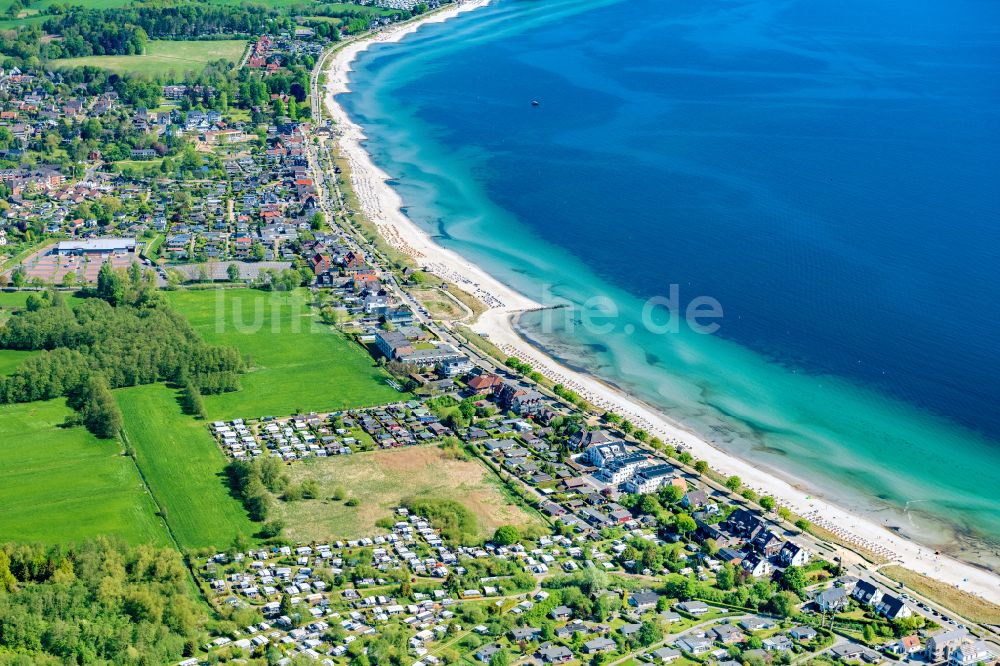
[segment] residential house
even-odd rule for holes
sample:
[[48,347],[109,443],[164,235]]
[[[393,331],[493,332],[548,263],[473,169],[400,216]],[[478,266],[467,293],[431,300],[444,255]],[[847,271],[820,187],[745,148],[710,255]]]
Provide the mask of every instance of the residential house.
[[889,645],[888,649],[895,654],[903,656],[915,654],[923,650],[919,637],[915,633],[904,637]]
[[587,654],[593,654],[610,651],[615,649],[616,645],[614,641],[605,637],[599,637],[586,642],[583,645],[583,652]]
[[540,629],[532,627],[520,627],[512,630],[508,633],[512,642],[530,641],[536,639],[541,632]]
[[744,619],[738,624],[744,629],[751,632],[768,630],[775,627],[776,625],[774,621],[763,617],[755,616]]
[[489,663],[490,659],[502,649],[500,645],[496,643],[491,643],[479,648],[475,654],[477,660],[483,663]]
[[862,604],[876,605],[881,600],[883,593],[876,585],[869,581],[862,580],[858,582],[850,596]]
[[503,383],[502,379],[496,374],[483,372],[472,377],[467,381],[467,385],[472,392],[476,395],[484,395],[492,393]]
[[532,389],[505,382],[494,392],[498,403],[503,410],[509,410],[520,415],[527,415],[537,412],[543,405],[543,396],[538,392]]
[[696,489],[688,492],[684,495],[681,501],[683,507],[694,510],[702,508],[709,503],[709,499],[707,494],[704,490]]
[[536,655],[542,662],[552,664],[560,664],[565,663],[573,659],[573,652],[565,646],[551,643],[545,643],[537,650]]
[[762,641],[762,648],[769,652],[782,652],[791,650],[792,646],[792,641],[787,635],[779,634],[774,636],[767,638]]
[[728,645],[736,644],[745,641],[746,637],[740,629],[736,625],[726,624],[722,624],[712,628],[708,633],[712,638],[721,643]]
[[809,552],[804,548],[788,540],[782,547],[778,554],[779,559],[784,566],[793,566],[800,567],[805,565],[809,562],[810,556]]
[[751,541],[751,546],[766,557],[772,557],[778,554],[782,547],[783,540],[771,530],[761,528],[753,537]]
[[937,662],[949,660],[953,651],[956,650],[969,636],[967,629],[955,628],[957,629],[943,630],[938,632],[929,637],[926,642],[925,655],[926,660],[932,662]]
[[653,651],[649,655],[650,659],[655,663],[669,664],[681,657],[681,651],[673,648],[664,647]]
[[692,635],[683,637],[675,642],[675,646],[681,650],[696,655],[700,655],[709,652],[713,649],[713,639],[703,636],[696,636]]
[[332,263],[331,259],[328,255],[317,253],[310,259],[310,265],[313,271],[314,275],[318,276],[329,272],[332,268]]
[[772,571],[771,566],[766,557],[758,553],[754,553],[749,555],[740,562],[740,567],[751,576],[758,577],[769,576]]
[[834,587],[816,592],[813,598],[814,602],[820,611],[827,612],[837,612],[844,609],[848,604],[850,597],[847,589],[843,587]]
[[988,644],[984,640],[965,640],[951,653],[949,661],[949,666],[974,666],[977,664],[991,664],[997,659],[998,655],[996,651]]
[[808,642],[813,640],[816,638],[817,634],[816,630],[808,626],[798,626],[793,628],[789,631],[789,635],[792,639],[803,642]]
[[906,604],[902,599],[886,593],[874,606],[874,611],[890,620],[903,619],[912,616],[913,612],[911,607]]
[[603,430],[595,430],[591,431],[586,429],[575,432],[570,438],[568,443],[571,448],[577,450],[586,450],[595,446],[613,443],[618,441]]
[[559,621],[569,619],[572,615],[572,609],[564,605],[560,605],[552,609],[549,614],[552,619]]
[[684,612],[697,617],[706,614],[710,611],[710,607],[702,601],[686,601],[677,604],[675,607],[678,611]]
[[736,509],[730,516],[727,522],[727,528],[732,534],[742,537],[747,537],[757,532],[763,525],[762,520],[756,515],[745,509]]
[[641,611],[651,610],[656,607],[659,597],[658,593],[648,590],[633,591],[629,594],[628,605]]

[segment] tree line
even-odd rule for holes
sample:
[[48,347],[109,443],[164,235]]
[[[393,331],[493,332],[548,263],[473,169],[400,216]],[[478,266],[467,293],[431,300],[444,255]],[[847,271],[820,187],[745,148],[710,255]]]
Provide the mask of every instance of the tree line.
[[160,2],[107,9],[86,8],[79,5],[69,8],[63,13],[52,16],[42,23],[42,29],[48,34],[60,34],[63,38],[57,47],[51,47],[45,55],[50,58],[98,55],[130,55],[143,53],[147,39],[188,39],[214,35],[256,35],[294,29],[291,18],[281,12],[259,5],[215,5],[202,2],[167,3]]
[[260,533],[263,538],[277,537],[283,528],[282,521],[273,519],[274,503],[272,495],[281,492],[289,485],[289,479],[283,472],[281,464],[277,458],[270,456],[264,456],[251,460],[236,460],[227,467],[231,485],[241,500],[252,521],[265,523]]
[[[237,348],[206,344],[182,315],[171,309],[161,300],[143,307],[121,304],[116,307],[101,299],[89,298],[72,308],[53,306],[14,315],[0,330],[0,348],[21,350],[74,351],[71,368],[63,367],[69,355],[65,352],[34,357],[27,362],[0,384],[0,402],[24,402],[66,394],[58,390],[77,383],[71,380],[79,367],[104,374],[111,388],[148,384],[163,381],[183,384],[191,379],[202,393],[220,393],[239,389],[238,375],[244,370],[244,364]],[[28,386],[28,380],[38,385]]]
[[0,652],[12,663],[51,664],[82,663],[170,664],[197,653],[198,645],[207,638],[205,611],[189,591],[188,574],[178,552],[146,545],[131,547],[114,540],[101,538],[81,544],[50,546],[11,544],[0,545]]
[[110,389],[166,381],[185,386],[188,410],[203,416],[200,395],[240,390],[239,376],[244,370],[244,362],[236,348],[205,344],[184,317],[170,308],[159,294],[142,292],[142,279],[133,274],[131,278],[103,271],[96,292],[104,298],[89,298],[70,309],[59,295],[33,299],[29,308],[11,317],[0,329],[0,349],[43,351],[25,360],[14,372],[0,379],[0,403],[28,402],[66,396],[79,415],[77,420],[99,437],[114,437],[121,428],[121,417]]

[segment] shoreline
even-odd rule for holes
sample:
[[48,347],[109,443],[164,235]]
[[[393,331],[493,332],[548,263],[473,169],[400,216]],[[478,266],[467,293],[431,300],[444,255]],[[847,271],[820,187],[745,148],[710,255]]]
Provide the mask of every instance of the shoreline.
[[915,572],[996,603],[1000,603],[1000,575],[946,555],[936,555],[934,550],[894,533],[866,517],[852,513],[806,491],[809,482],[783,474],[772,473],[720,449],[692,433],[650,405],[589,374],[564,366],[518,333],[516,319],[521,312],[544,307],[501,282],[453,251],[442,247],[401,212],[403,201],[390,184],[391,176],[376,166],[362,145],[366,135],[337,102],[335,96],[349,91],[352,60],[372,44],[397,42],[427,23],[437,23],[489,4],[489,0],[470,0],[422,18],[351,43],[334,53],[327,63],[323,103],[336,124],[335,136],[341,156],[350,164],[354,189],[363,211],[389,244],[408,255],[429,272],[474,294],[488,309],[470,327],[506,353],[521,358],[550,379],[575,390],[594,405],[617,412],[667,443],[684,445],[695,457],[703,459],[717,472],[739,475],[745,486],[774,497],[779,504],[843,539]]

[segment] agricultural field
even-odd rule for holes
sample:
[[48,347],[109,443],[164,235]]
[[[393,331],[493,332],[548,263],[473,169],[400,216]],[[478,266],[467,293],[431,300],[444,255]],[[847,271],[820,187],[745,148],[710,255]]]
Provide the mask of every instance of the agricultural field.
[[175,391],[161,384],[115,390],[115,395],[123,413],[127,442],[135,451],[136,460],[154,496],[166,511],[166,518],[177,541],[183,548],[224,547],[230,545],[235,537],[241,534],[250,538],[259,529],[248,517],[240,501],[230,494],[225,471],[227,462],[203,423],[183,414],[177,400]]
[[307,304],[306,290],[273,293],[247,289],[233,290],[215,290],[166,292],[173,307],[185,315],[207,342],[236,346],[249,361],[252,370],[241,377],[242,391],[203,397],[210,420],[288,415],[299,411],[325,412],[394,402],[407,397],[386,384],[388,375],[358,346],[330,327],[322,324]]
[[[393,509],[407,499],[452,500],[467,508],[475,517],[480,537],[488,537],[499,525],[512,524],[521,528],[537,527],[543,524],[540,519],[508,501],[493,473],[477,460],[457,460],[447,456],[437,447],[423,446],[378,451],[326,458],[316,458],[287,467],[292,483],[299,484],[306,479],[315,479],[322,489],[318,499],[278,503],[286,525],[286,534],[292,541],[305,541],[356,538],[377,532],[376,521],[392,515]],[[342,500],[331,499],[339,488],[347,492]],[[352,497],[360,501],[356,507],[346,505]]]
[[170,74],[180,75],[187,71],[200,71],[208,62],[221,59],[237,63],[242,56],[246,47],[246,40],[195,40],[187,41],[155,40],[149,42],[145,53],[141,55],[121,56],[92,56],[62,59],[53,62],[54,67],[94,66],[110,70],[120,74],[133,73],[155,76]]
[[64,428],[58,427],[72,412],[62,399],[48,401],[0,406],[0,506],[0,541],[67,543],[103,534],[117,536],[134,544],[151,543],[162,546],[171,544],[152,498],[146,490],[132,460],[121,454],[121,442],[98,440],[82,427]]

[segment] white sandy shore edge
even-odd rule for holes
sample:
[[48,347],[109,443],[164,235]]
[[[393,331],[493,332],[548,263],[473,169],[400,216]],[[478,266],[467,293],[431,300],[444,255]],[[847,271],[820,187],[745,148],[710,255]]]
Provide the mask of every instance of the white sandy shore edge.
[[796,513],[850,541],[878,553],[907,568],[1000,604],[1000,577],[951,557],[935,555],[934,551],[891,532],[876,523],[808,494],[805,490],[712,446],[653,408],[587,374],[568,369],[524,340],[513,328],[512,316],[541,305],[512,289],[449,249],[441,247],[401,212],[402,200],[387,182],[391,177],[376,166],[361,145],[365,135],[336,101],[334,96],[348,91],[352,60],[372,43],[399,41],[423,24],[444,21],[460,13],[485,6],[490,0],[469,0],[411,23],[386,30],[343,47],[329,60],[324,101],[337,126],[338,146],[351,169],[352,183],[364,213],[375,224],[389,244],[413,257],[422,267],[478,296],[489,308],[473,327],[506,352],[522,358],[549,378],[572,388],[596,405],[617,412],[664,441],[681,444],[723,474],[739,476],[747,486],[772,497]]

